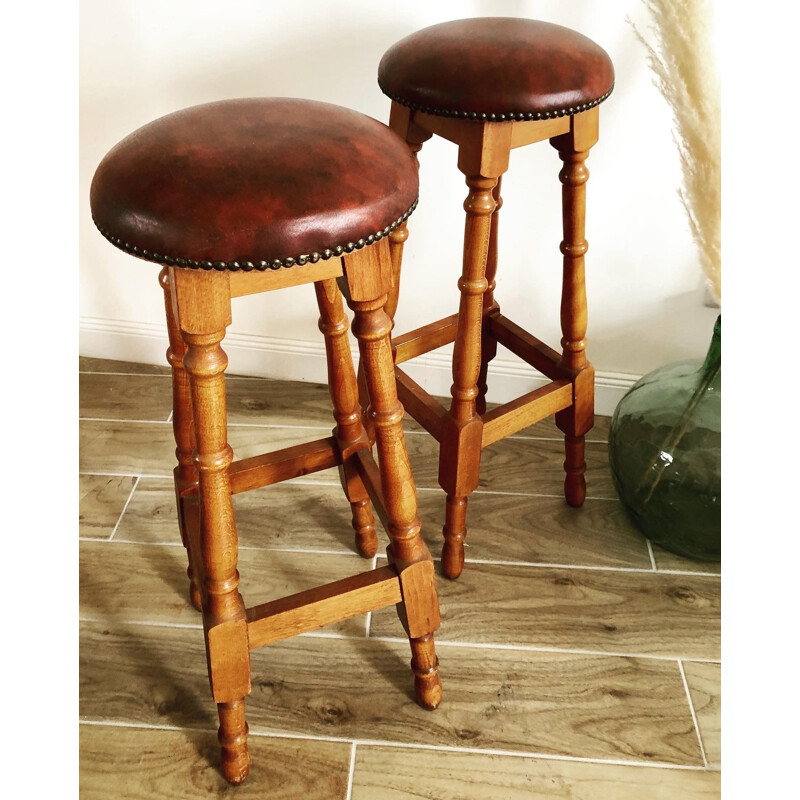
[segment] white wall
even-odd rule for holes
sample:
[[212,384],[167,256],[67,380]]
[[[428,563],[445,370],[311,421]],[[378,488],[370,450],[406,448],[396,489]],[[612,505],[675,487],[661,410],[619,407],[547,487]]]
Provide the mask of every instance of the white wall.
[[[81,3],[80,132],[81,355],[162,363],[166,341],[157,267],[117,252],[93,229],[87,195],[93,171],[107,150],[138,126],[179,108],[228,97],[295,96],[330,101],[387,121],[389,104],[376,85],[376,69],[382,54],[396,40],[429,24],[470,16],[522,16],[570,26],[598,42],[611,54],[617,76],[615,93],[601,107],[600,140],[589,158],[587,283],[589,302],[589,356],[598,371],[598,412],[610,413],[623,390],[638,376],[669,361],[703,356],[717,311],[704,306],[703,279],[678,194],[680,175],[669,110],[652,82],[643,51],[626,18],[648,25],[641,0],[505,0],[388,3],[372,0],[267,2],[263,0],[85,0]],[[559,340],[560,242],[560,163],[554,150],[544,143],[515,150],[504,183],[497,296],[505,314],[557,348]],[[434,138],[421,151],[421,202],[410,224],[396,332],[405,331],[457,310],[465,189],[453,144]],[[324,361],[311,286],[237,299],[226,345],[232,372],[323,381]],[[495,363],[496,378],[489,399],[501,400],[537,385],[529,369],[502,349]],[[447,393],[450,381],[446,351],[424,357],[414,374],[436,393]]]

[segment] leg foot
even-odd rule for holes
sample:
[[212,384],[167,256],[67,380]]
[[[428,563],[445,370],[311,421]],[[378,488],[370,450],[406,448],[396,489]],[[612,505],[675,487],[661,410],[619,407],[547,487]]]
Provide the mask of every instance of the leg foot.
[[467,498],[448,495],[446,501],[446,515],[445,524],[443,528],[444,542],[442,553],[442,566],[445,576],[451,579],[457,579],[463,571],[464,561],[464,543],[466,536],[466,524]]
[[415,678],[414,682],[416,699],[421,706],[428,710],[434,710],[439,706],[442,696],[442,688],[439,673],[439,663],[435,651],[433,633],[421,637],[410,639],[412,655],[411,665]]
[[218,737],[221,747],[221,765],[223,775],[228,782],[234,785],[239,785],[245,780],[249,772],[250,762],[247,744],[248,728],[245,718],[245,704],[243,699],[227,703],[218,703],[218,710],[220,722]]
[[202,612],[202,595],[197,581],[195,578],[193,570],[190,565],[187,570],[187,574],[189,579],[190,588],[189,591],[190,603],[197,611]]
[[566,502],[573,507],[579,507],[583,505],[586,495],[586,484],[584,475],[586,470],[586,464],[584,459],[585,443],[585,436],[565,435],[565,456],[564,467],[566,474],[564,488]]
[[355,544],[360,555],[365,558],[373,558],[377,552],[378,542],[370,500],[366,499],[351,503],[353,518],[353,527],[355,531]]

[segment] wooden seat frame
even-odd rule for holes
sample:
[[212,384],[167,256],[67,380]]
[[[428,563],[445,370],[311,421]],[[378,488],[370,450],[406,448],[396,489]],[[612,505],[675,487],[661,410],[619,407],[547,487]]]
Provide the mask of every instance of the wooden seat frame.
[[[434,133],[458,145],[458,168],[465,174],[469,193],[464,205],[466,213],[462,274],[458,284],[461,295],[458,313],[392,339],[398,394],[407,412],[440,443],[439,482],[447,494],[442,559],[444,574],[455,579],[463,571],[467,497],[478,485],[481,449],[553,414],[559,429],[565,434],[565,497],[570,506],[582,506],[586,495],[584,450],[585,436],[594,422],[594,369],[585,356],[587,315],[584,269],[585,239],[585,185],[589,174],[584,162],[598,138],[598,106],[575,115],[542,120],[493,122],[445,117],[412,110],[393,101],[389,126],[405,140],[415,154]],[[494,292],[497,267],[498,212],[502,204],[500,192],[502,175],[507,171],[511,149],[549,139],[564,163],[561,170],[563,223],[563,277],[560,318],[563,336],[559,353],[501,314]],[[551,380],[548,384],[486,412],[487,371],[490,361],[495,358],[498,342]],[[397,365],[449,343],[454,343],[452,399],[449,411],[414,381]],[[403,246],[408,234],[406,222],[390,234],[395,286],[386,310],[393,319],[397,306]]]
[[[419,534],[415,489],[402,430],[402,407],[397,400],[390,343],[391,322],[383,307],[392,289],[392,269],[387,238],[329,261],[273,271],[236,272],[165,267],[159,275],[165,298],[170,345],[167,356],[172,367],[174,427],[178,465],[174,473],[181,539],[188,552],[191,602],[202,612],[212,695],[218,706],[223,775],[232,783],[242,783],[249,770],[244,698],[250,691],[249,650],[394,603],[410,641],[416,696],[422,707],[433,709],[440,703],[441,691],[433,634],[440,622],[433,561]],[[336,426],[331,437],[235,462],[228,442],[224,372],[228,360],[220,345],[231,319],[231,298],[314,281],[326,346],[330,390]],[[237,539],[231,496],[235,494],[336,466],[352,510],[358,550],[365,558],[374,556],[378,547],[371,508],[373,504],[391,539],[387,566],[247,609],[238,590]],[[376,464],[359,406],[359,390],[347,340],[348,322],[343,310],[342,292],[354,314],[353,331],[358,340],[369,403],[369,425],[379,456]]]

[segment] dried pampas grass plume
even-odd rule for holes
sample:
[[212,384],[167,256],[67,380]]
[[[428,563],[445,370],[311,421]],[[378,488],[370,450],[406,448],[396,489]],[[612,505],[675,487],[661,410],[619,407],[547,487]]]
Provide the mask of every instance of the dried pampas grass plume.
[[633,24],[634,31],[648,51],[649,63],[656,77],[656,84],[672,110],[675,124],[674,137],[679,151],[683,179],[680,197],[686,211],[693,237],[698,247],[703,270],[717,299],[721,301],[721,244],[720,83],[713,50],[712,25],[712,0],[642,0],[653,18],[654,45],[650,44]]

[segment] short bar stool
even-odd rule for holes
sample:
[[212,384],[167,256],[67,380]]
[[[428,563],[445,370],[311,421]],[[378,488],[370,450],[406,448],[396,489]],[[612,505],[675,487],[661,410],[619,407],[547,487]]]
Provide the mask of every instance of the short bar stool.
[[[435,708],[442,697],[433,637],[440,620],[432,559],[419,534],[415,489],[402,431],[403,410],[396,396],[390,341],[391,321],[383,309],[393,281],[387,235],[415,209],[418,189],[417,169],[405,144],[383,124],[355,112],[323,103],[289,99],[248,99],[213,103],[176,112],[138,129],[109,152],[96,171],[90,194],[94,223],[113,244],[138,257],[164,265],[159,279],[165,291],[178,465],[174,472],[181,536],[188,553],[191,601],[202,610],[211,689],[219,712],[223,773],[230,783],[242,783],[249,770],[244,698],[250,691],[249,650],[394,603],[411,643],[416,696],[423,708]],[[220,345],[231,319],[231,298],[314,281],[326,346],[330,388],[336,424],[332,437],[235,462],[226,435],[225,355]],[[237,542],[231,495],[336,466],[351,506],[358,550],[371,558],[377,549],[371,502],[390,535],[389,565],[248,609],[238,591]],[[369,412],[378,454],[376,465],[362,419],[340,288],[354,314],[353,331],[358,340],[371,406]]]
[[[571,506],[582,506],[585,496],[584,436],[593,425],[594,371],[585,356],[587,315],[584,278],[586,157],[598,137],[598,106],[613,90],[614,72],[608,55],[588,38],[561,26],[526,19],[476,18],[434,25],[406,37],[387,51],[379,65],[378,84],[392,100],[390,127],[406,140],[415,155],[434,133],[458,144],[458,168],[465,174],[469,193],[464,205],[466,215],[459,313],[392,339],[396,365],[449,343],[454,343],[452,399],[449,412],[400,369],[396,368],[399,396],[407,412],[440,442],[439,483],[447,494],[442,558],[444,574],[455,579],[463,571],[467,497],[478,485],[481,449],[553,414],[565,438],[565,498]],[[508,168],[511,149],[549,139],[564,163],[559,176],[563,186],[563,287],[561,303],[562,349],[560,354],[501,314],[494,297],[501,177]],[[487,370],[499,342],[551,380],[548,384],[486,413]],[[390,234],[395,284],[387,309],[393,318],[396,309],[403,244],[408,235],[405,223]]]

